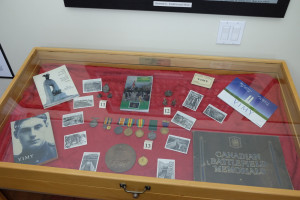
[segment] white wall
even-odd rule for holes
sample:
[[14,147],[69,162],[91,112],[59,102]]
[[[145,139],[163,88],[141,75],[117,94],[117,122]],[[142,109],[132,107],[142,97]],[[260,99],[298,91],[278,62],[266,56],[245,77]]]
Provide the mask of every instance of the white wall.
[[[157,12],[110,10],[97,9],[65,8],[62,0],[0,0],[0,42],[3,47],[14,72],[18,70],[33,47],[54,47],[98,49],[157,52],[191,54],[222,56],[259,58],[282,59],[287,62],[298,92],[300,92],[300,69],[299,65],[300,59],[300,27],[299,23],[300,15],[300,0],[291,0],[285,18],[281,19],[235,16]],[[220,20],[238,20],[247,21],[241,45],[216,45],[216,39]],[[0,97],[11,80],[0,79]]]

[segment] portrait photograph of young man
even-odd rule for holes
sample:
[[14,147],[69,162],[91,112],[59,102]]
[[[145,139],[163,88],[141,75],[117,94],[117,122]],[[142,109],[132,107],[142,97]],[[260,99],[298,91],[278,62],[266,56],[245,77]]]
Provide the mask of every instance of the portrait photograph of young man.
[[37,164],[37,165],[45,163],[57,158],[57,152],[53,134],[49,113],[43,113],[45,114],[38,115],[33,117],[11,122],[12,135],[14,158],[15,163],[31,164]]

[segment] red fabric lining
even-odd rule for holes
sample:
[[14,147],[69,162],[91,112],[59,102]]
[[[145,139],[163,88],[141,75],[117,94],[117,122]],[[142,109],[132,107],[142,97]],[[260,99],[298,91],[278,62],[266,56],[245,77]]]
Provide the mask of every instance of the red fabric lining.
[[[13,121],[44,113],[49,111],[59,157],[60,158],[44,165],[65,168],[78,169],[84,152],[101,152],[97,171],[110,172],[105,163],[105,153],[113,144],[124,143],[131,145],[136,151],[137,157],[146,156],[149,161],[147,166],[141,167],[137,162],[126,174],[156,177],[157,158],[176,159],[176,179],[193,180],[193,169],[192,140],[187,155],[173,151],[168,150],[164,148],[168,135],[162,135],[159,130],[164,119],[170,121],[177,110],[198,119],[191,130],[198,130],[247,134],[279,135],[287,167],[295,189],[300,189],[300,174],[298,167],[300,163],[294,145],[289,128],[280,91],[280,87],[277,80],[268,75],[260,74],[218,75],[208,74],[216,79],[210,90],[190,84],[195,71],[171,71],[149,70],[115,69],[115,68],[74,65],[68,64],[67,67],[80,96],[94,95],[95,106],[93,108],[73,109],[73,102],[69,101],[44,110],[34,84],[29,87],[23,94],[23,98],[11,114],[9,121]],[[279,107],[264,126],[260,128],[237,112],[217,97],[217,96],[236,76],[273,102]],[[128,75],[153,76],[154,80],[152,89],[150,109],[149,113],[127,112],[119,110],[125,82]],[[128,137],[123,134],[117,136],[113,131],[117,124],[119,117],[132,118],[136,119],[142,118],[146,120],[143,129],[145,135],[141,138],[137,138],[134,134]],[[98,109],[99,99],[96,93],[82,93],[82,80],[101,78],[103,85],[107,83],[114,98],[108,99],[106,93],[100,92],[107,101],[107,109]],[[0,151],[1,160],[13,163],[10,123],[7,123],[0,137],[1,144]],[[64,135],[75,133],[86,130],[88,145],[64,150]],[[191,89],[205,96],[196,112],[181,105]],[[82,111],[84,111],[85,124],[62,128],[62,115]],[[147,137],[149,122],[152,118],[158,121],[157,139],[153,142],[153,150],[143,150],[144,141]],[[209,103],[228,114],[224,122],[220,124],[202,113]],[[170,122],[169,134],[176,135],[192,139],[192,133]],[[164,92],[172,89],[173,97],[167,97],[168,104],[172,109],[172,114],[164,117],[162,101],[165,97]],[[111,130],[104,130],[102,126],[105,117],[113,117]],[[60,64],[46,64],[41,67],[40,74],[60,66]],[[90,128],[89,123],[93,117],[98,117],[99,125],[95,128]],[[175,107],[171,107],[171,100],[176,99],[177,103]],[[134,124],[133,131],[138,130]]]

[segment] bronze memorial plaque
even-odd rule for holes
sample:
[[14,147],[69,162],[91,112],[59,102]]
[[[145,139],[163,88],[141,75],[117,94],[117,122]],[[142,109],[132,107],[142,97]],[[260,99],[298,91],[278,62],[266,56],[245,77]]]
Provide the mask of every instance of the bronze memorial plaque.
[[274,136],[239,134],[217,133],[211,132],[193,131],[193,138],[194,170],[194,177],[195,181],[222,183],[230,184],[277,188],[293,189],[292,185],[285,163],[284,157],[279,139],[279,137]]
[[105,162],[108,168],[113,171],[116,172],[121,173],[127,171],[132,168],[135,163],[136,159],[136,154],[133,148],[130,146],[126,144],[119,144],[112,146],[106,153],[105,158]]

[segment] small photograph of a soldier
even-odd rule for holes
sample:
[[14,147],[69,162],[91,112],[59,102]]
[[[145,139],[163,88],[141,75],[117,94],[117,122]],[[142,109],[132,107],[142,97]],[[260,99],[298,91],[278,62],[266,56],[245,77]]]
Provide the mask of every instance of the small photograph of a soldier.
[[52,128],[50,121],[49,113],[43,113],[45,114],[38,115],[33,117],[20,120],[11,123],[12,135],[13,146],[14,158],[15,163],[34,164],[42,164],[53,159],[57,158],[57,152],[55,144],[54,139]]

